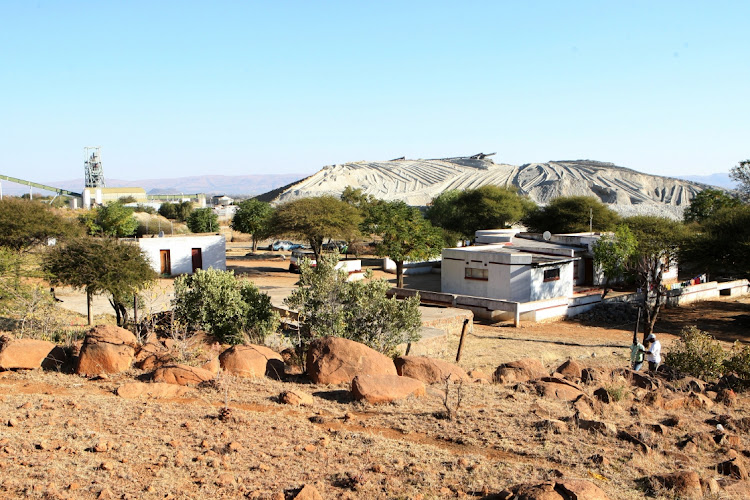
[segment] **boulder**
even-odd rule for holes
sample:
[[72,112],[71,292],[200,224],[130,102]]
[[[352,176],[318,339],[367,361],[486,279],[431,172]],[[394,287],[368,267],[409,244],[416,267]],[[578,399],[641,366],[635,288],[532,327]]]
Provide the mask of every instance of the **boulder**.
[[52,342],[33,339],[15,339],[7,335],[4,335],[0,337],[0,371],[16,369],[36,369],[41,367],[43,363],[56,347]]
[[312,396],[302,391],[296,390],[290,390],[282,392],[279,396],[279,401],[282,403],[297,406],[301,405],[308,406],[313,405],[314,401]]
[[177,385],[164,383],[154,383],[132,382],[124,384],[117,388],[116,393],[121,397],[130,399],[141,398],[157,399],[181,397],[190,391],[189,388]]
[[363,344],[351,340],[335,337],[326,337],[314,340],[308,348],[306,359],[306,373],[315,384],[333,384],[350,383],[357,375],[390,375],[397,376],[397,371],[392,359],[378,352]]
[[702,394],[695,393],[691,393],[686,396],[662,401],[661,405],[663,409],[668,410],[696,408],[710,409],[715,404],[712,400]]
[[556,373],[560,374],[567,379],[574,380],[580,380],[582,377],[583,367],[577,362],[573,360],[567,360],[561,365],[556,369]]
[[600,433],[606,435],[615,436],[617,433],[617,429],[615,425],[607,422],[602,421],[580,418],[576,421],[579,428],[590,431]]
[[501,500],[568,500],[572,499],[581,500],[609,500],[609,497],[598,487],[589,481],[583,480],[572,480],[549,481],[537,484],[528,483],[514,486],[490,498],[497,498]]
[[284,363],[281,355],[265,346],[253,345],[236,345],[228,349],[221,354],[218,359],[222,369],[231,374],[242,377],[249,377],[253,378],[266,376],[267,374],[275,378],[284,373]]
[[377,375],[363,374],[355,377],[352,381],[351,393],[354,398],[360,400],[364,400],[373,404],[386,403],[406,398],[410,396],[420,397],[426,394],[425,386],[423,382],[409,377],[404,377],[396,375]]
[[547,373],[541,361],[534,358],[525,358],[523,359],[499,365],[494,374],[494,381],[503,384],[518,382],[523,382],[541,377],[547,375]]
[[152,371],[159,367],[174,363],[174,357],[171,351],[157,341],[150,341],[140,347],[136,355],[134,363],[135,367],[145,371]]
[[161,382],[169,384],[174,384],[184,386],[193,386],[213,379],[215,375],[211,372],[202,368],[179,364],[175,364],[159,368],[154,371],[152,378],[154,382]]
[[535,384],[537,391],[541,396],[553,399],[558,399],[566,401],[573,401],[580,397],[583,393],[580,388],[569,382],[564,379],[553,377],[543,377],[536,381]]
[[476,383],[488,383],[492,381],[492,379],[489,375],[484,372],[480,370],[471,370],[466,374]]
[[137,345],[137,341],[134,335],[127,330],[115,326],[105,325],[100,325],[93,328],[86,334],[80,353],[76,370],[76,374],[89,376],[107,373],[119,373],[129,369],[132,363]]
[[294,496],[294,500],[323,500],[323,498],[316,488],[312,484],[307,484]]
[[599,383],[603,380],[603,375],[601,371],[594,368],[584,368],[581,373],[581,381],[586,384],[592,384]]
[[736,479],[743,480],[748,480],[748,474],[747,470],[739,456],[738,456],[717,464],[717,470],[720,474],[730,476]]
[[611,397],[608,391],[603,387],[599,387],[601,388],[596,389],[593,394],[595,398],[602,402],[603,403],[608,404],[610,403],[612,398]]
[[699,499],[703,498],[703,494],[701,486],[700,478],[697,472],[693,471],[679,471],[669,474],[653,476],[653,479],[677,497],[687,499]]
[[468,382],[471,380],[464,370],[458,366],[448,362],[423,356],[404,356],[393,359],[398,375],[409,377],[419,380],[426,384],[445,383],[446,379],[454,383],[463,382]]

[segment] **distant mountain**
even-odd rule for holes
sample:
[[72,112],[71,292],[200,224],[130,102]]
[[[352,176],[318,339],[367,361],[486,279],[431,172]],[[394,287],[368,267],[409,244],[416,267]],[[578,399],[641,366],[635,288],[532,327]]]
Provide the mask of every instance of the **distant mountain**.
[[[305,177],[305,174],[270,174],[268,175],[247,175],[235,176],[213,175],[137,180],[132,181],[115,179],[106,179],[106,186],[111,187],[143,187],[148,194],[204,193],[210,195],[219,194],[252,196],[274,190]],[[83,178],[58,181],[47,181],[35,179],[25,179],[32,181],[80,193],[84,184]],[[29,192],[28,187],[2,180],[3,193],[11,195],[21,195]],[[43,194],[50,194],[45,192],[39,192]]]
[[690,181],[702,183],[720,187],[727,189],[737,189],[737,184],[729,175],[729,173],[713,173],[715,174],[704,175],[680,176],[679,178]]

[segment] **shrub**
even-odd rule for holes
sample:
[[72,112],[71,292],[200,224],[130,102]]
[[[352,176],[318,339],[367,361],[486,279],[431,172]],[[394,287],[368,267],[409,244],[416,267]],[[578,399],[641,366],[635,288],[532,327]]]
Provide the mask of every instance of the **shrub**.
[[680,339],[674,342],[665,356],[665,363],[679,372],[705,380],[719,377],[724,369],[724,362],[726,358],[726,353],[719,343],[710,335],[698,329],[694,325],[680,332]]
[[737,342],[736,341],[730,352],[728,357],[724,362],[725,372],[732,372],[736,374],[738,378],[742,380],[746,387],[750,382],[750,345],[742,345]]
[[287,305],[299,311],[301,340],[299,348],[302,352],[313,338],[329,336],[342,337],[362,343],[382,353],[389,355],[395,354],[397,345],[418,340],[421,321],[418,296],[400,301],[395,298],[387,298],[386,293],[390,286],[385,280],[372,280],[368,273],[365,280],[349,282],[345,271],[335,269],[339,255],[335,253],[319,257],[316,267],[302,264],[299,286],[286,300]]
[[223,271],[212,269],[204,271],[198,268],[194,275],[182,275],[175,280],[174,286],[175,292],[174,307],[175,319],[194,329],[202,329],[215,336],[223,343],[238,344],[245,342],[262,343],[267,335],[277,330],[280,321],[277,313],[272,309],[269,295],[260,292],[251,282],[237,279],[232,271]]
[[612,401],[617,402],[621,401],[627,397],[629,393],[627,387],[623,385],[613,385],[609,386],[606,386],[605,389]]

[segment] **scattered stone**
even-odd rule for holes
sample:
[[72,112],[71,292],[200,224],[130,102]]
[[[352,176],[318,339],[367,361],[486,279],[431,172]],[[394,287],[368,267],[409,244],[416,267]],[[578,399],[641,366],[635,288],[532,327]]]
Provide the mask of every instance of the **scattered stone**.
[[466,374],[476,383],[488,383],[492,381],[491,377],[483,371],[477,370],[471,370]]
[[603,466],[605,467],[610,465],[610,463],[609,459],[604,456],[600,454],[595,454],[588,458],[591,462],[597,465]]
[[287,404],[297,406],[303,405],[304,406],[312,406],[314,403],[313,397],[311,395],[299,390],[289,390],[282,392],[279,396],[279,401],[284,404]]
[[93,328],[86,334],[78,360],[76,374],[91,376],[107,373],[120,373],[130,368],[133,360],[137,341],[134,335],[127,330],[115,326],[105,325],[100,325]]
[[573,401],[580,397],[583,393],[578,387],[564,379],[555,377],[543,377],[535,382],[535,384],[537,391],[541,396],[553,399],[558,399],[566,401]]
[[248,344],[249,345],[236,345],[223,352],[218,358],[221,368],[234,375],[251,378],[262,377],[267,375],[273,378],[280,378],[284,373],[284,363],[281,355],[277,353],[268,347]]
[[223,473],[216,476],[215,484],[220,487],[225,487],[233,484],[235,480],[233,475],[228,473]]
[[452,383],[465,382],[469,382],[470,378],[463,369],[456,365],[442,360],[421,356],[403,356],[393,359],[398,375],[408,377],[419,380],[426,384],[444,383],[448,378]]
[[360,400],[364,400],[373,404],[386,403],[402,399],[411,396],[420,397],[426,394],[424,383],[418,380],[407,377],[401,377],[397,375],[358,375],[352,381],[351,393],[354,398]]
[[567,432],[568,428],[567,423],[557,419],[546,419],[540,421],[535,424],[536,428],[540,430],[551,430],[555,434],[562,434]]
[[321,384],[331,384],[350,383],[356,376],[373,375],[398,375],[393,361],[388,357],[363,344],[346,339],[334,337],[326,337],[315,340],[310,344],[307,354],[306,362],[307,374],[314,383]]
[[603,377],[603,375],[601,371],[594,368],[584,368],[581,373],[581,381],[585,384],[593,384],[600,383]]
[[661,421],[662,425],[669,427],[678,427],[680,424],[680,417],[678,416],[670,416]]
[[494,374],[494,382],[504,384],[518,382],[524,382],[545,376],[547,373],[541,361],[534,358],[525,358],[523,359],[499,365]]
[[596,420],[578,419],[576,422],[579,428],[590,431],[597,432],[601,433],[601,434],[613,436],[617,434],[617,429],[615,425],[607,422],[598,421]]
[[296,496],[294,496],[294,500],[323,500],[322,496],[314,486],[306,483]]
[[731,389],[721,389],[718,393],[715,399],[717,403],[722,403],[728,407],[732,407],[736,405],[737,401],[737,394]]
[[688,395],[683,397],[679,397],[662,401],[661,406],[663,409],[668,410],[695,408],[709,409],[713,407],[714,403],[707,396],[693,392]]
[[122,385],[116,389],[116,394],[122,397],[130,399],[141,398],[158,399],[182,397],[190,391],[189,388],[172,384],[164,383],[155,383],[131,382]]
[[582,379],[582,375],[583,367],[577,362],[570,359],[566,361],[556,369],[556,373],[560,374],[567,379],[576,381]]
[[0,371],[19,369],[35,369],[40,368],[45,360],[52,352],[56,347],[54,343],[42,340],[28,339],[15,339],[7,334],[0,336]]
[[18,421],[14,418],[10,418],[9,420],[8,418],[7,425],[9,427],[17,427],[18,425]]
[[567,500],[571,499],[582,500],[609,500],[609,497],[598,487],[589,481],[583,480],[563,480],[555,482],[550,481],[538,484],[534,484],[528,483],[514,486],[508,489],[503,491],[496,496],[490,496],[501,500]]
[[742,462],[739,456],[738,456],[717,464],[717,470],[720,474],[733,477],[733,478],[741,480],[748,480],[748,473],[746,468]]
[[653,476],[653,479],[677,497],[688,499],[699,499],[703,498],[703,492],[701,486],[700,478],[697,472],[693,471],[679,471],[669,474]]
[[606,404],[608,404],[611,402],[611,398],[609,393],[605,388],[601,387],[597,389],[596,389],[593,394],[596,399]]
[[632,443],[639,447],[640,450],[647,455],[651,453],[651,447],[647,445],[644,441],[630,433],[624,430],[620,430],[617,434],[617,437],[622,440]]
[[179,364],[175,364],[159,368],[155,370],[152,377],[154,382],[160,383],[174,384],[184,386],[193,386],[213,379],[215,374],[201,368]]

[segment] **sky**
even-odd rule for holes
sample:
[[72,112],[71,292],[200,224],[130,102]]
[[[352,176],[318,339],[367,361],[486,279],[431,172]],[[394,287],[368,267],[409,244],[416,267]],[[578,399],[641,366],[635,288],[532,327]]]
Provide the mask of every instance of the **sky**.
[[105,177],[128,180],[215,174],[230,175],[312,173],[329,164],[397,158],[437,158],[496,152],[495,162],[515,164],[575,159],[607,161],[644,172],[672,176],[726,172],[750,154],[750,40],[747,35],[750,1],[636,1],[312,1],[31,1],[3,0],[0,11],[0,173],[39,182],[83,177],[84,146],[101,146]]

